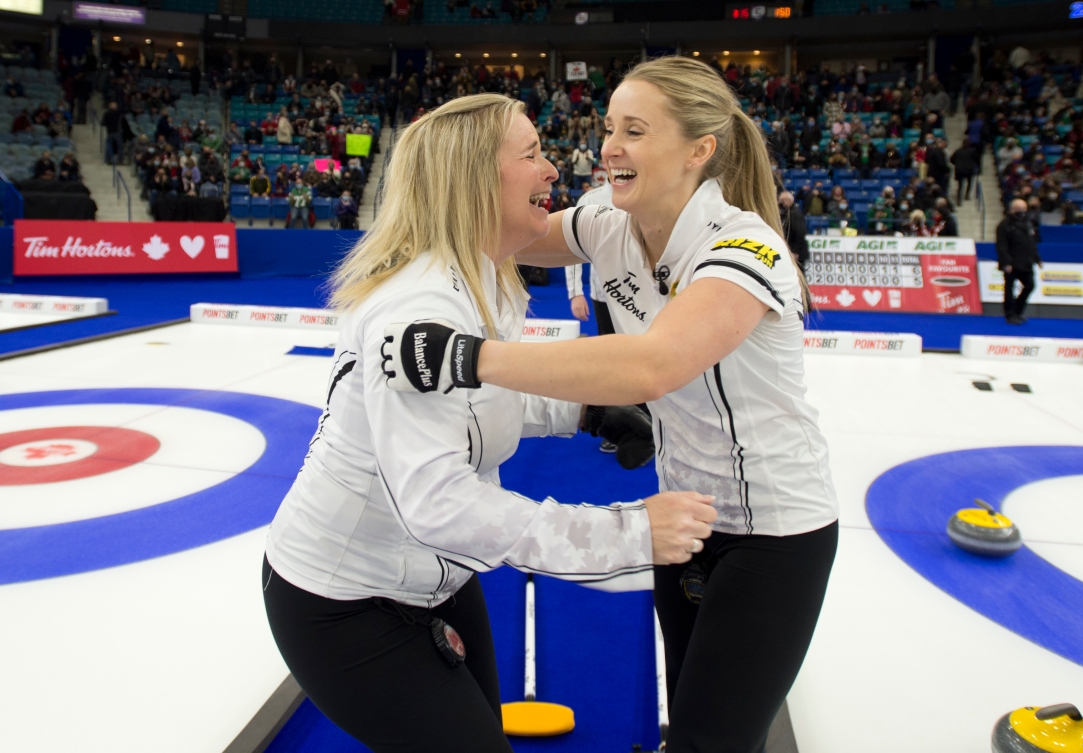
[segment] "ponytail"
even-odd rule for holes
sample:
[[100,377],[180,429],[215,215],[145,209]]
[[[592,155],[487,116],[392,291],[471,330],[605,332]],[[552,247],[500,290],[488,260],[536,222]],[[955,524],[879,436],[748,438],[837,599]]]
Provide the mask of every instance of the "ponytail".
[[[687,139],[694,140],[709,135],[715,135],[717,148],[704,167],[704,178],[719,180],[726,201],[742,210],[755,213],[785,241],[777,200],[777,195],[764,135],[758,126],[741,110],[739,102],[728,85],[715,71],[703,63],[688,58],[671,56],[654,59],[636,66],[625,76],[624,81],[640,80],[656,86],[671,103],[671,113],[679,123]],[[809,311],[811,295],[801,268],[793,264],[801,289],[805,311]]]

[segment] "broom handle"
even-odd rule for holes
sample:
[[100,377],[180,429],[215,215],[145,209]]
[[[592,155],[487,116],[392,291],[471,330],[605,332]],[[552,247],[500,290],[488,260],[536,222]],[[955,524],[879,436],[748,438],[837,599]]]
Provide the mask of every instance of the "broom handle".
[[525,670],[524,674],[525,682],[524,696],[526,701],[531,702],[535,701],[536,695],[535,627],[535,586],[532,574],[528,574],[526,589],[525,651]]
[[668,711],[668,699],[666,673],[666,664],[664,640],[657,612],[652,610],[654,617],[655,651],[656,675],[658,706],[658,719],[660,734],[660,750],[664,748],[667,736],[669,720]]

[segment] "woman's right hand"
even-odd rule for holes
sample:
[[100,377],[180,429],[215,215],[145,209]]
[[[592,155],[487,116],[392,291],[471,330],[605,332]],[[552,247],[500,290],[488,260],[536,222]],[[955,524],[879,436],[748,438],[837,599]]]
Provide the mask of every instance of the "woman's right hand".
[[717,519],[717,512],[711,504],[715,497],[694,492],[664,492],[644,499],[651,526],[653,562],[656,566],[688,562],[695,553],[703,550],[703,541],[713,533],[709,525]]

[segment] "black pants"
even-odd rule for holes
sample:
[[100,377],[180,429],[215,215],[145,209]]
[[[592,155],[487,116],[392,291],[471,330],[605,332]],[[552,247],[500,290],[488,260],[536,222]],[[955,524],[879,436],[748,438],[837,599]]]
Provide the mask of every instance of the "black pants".
[[667,747],[668,753],[761,753],[769,730],[802,664],[816,625],[836,551],[838,532],[837,522],[809,533],[785,537],[731,535],[716,533],[706,542],[705,552],[715,554],[706,593],[700,605],[693,605],[683,595],[679,580],[687,565],[656,566],[654,599],[665,641],[670,720]]
[[965,199],[969,201],[974,177],[974,174],[966,175],[961,175],[957,173],[956,175],[957,189],[957,200],[956,204],[961,204],[964,196],[964,182],[965,184]]
[[[340,601],[320,597],[288,583],[263,560],[264,601],[273,636],[291,673],[315,705],[334,723],[377,753],[431,753],[435,751],[471,753],[513,753],[503,732],[497,667],[486,604],[476,575],[451,599],[431,612],[457,629],[466,647],[466,663],[454,669],[439,652],[425,623],[408,624],[400,614],[384,610],[372,599]],[[410,615],[427,622],[428,610],[402,607]]]
[[597,324],[598,334],[601,335],[615,334],[615,331],[611,316],[606,302],[593,300],[593,302]]
[[[1004,313],[1006,318],[1021,317],[1027,305],[1027,301],[1035,286],[1034,279],[1033,267],[1029,265],[1025,267],[1013,267],[1012,272],[1004,272]],[[1018,296],[1015,295],[1015,280],[1022,282],[1022,288]]]
[[[594,307],[596,321],[599,335],[608,335],[615,334],[615,330],[612,319],[607,303],[603,301],[592,300]],[[650,410],[646,403],[642,403],[637,406],[650,416],[651,414]]]

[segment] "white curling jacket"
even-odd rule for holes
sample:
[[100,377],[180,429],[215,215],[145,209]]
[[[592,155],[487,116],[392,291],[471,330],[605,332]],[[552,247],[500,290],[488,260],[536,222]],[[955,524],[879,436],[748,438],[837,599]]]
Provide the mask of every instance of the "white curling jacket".
[[[499,466],[516,451],[520,436],[574,435],[582,406],[523,394],[487,384],[478,389],[418,394],[389,390],[381,369],[385,327],[394,322],[441,319],[465,333],[492,338],[474,301],[456,270],[437,266],[426,253],[387,282],[343,320],[328,386],[328,401],[303,467],[272,522],[265,551],[272,568],[290,583],[317,595],[342,600],[379,596],[416,606],[435,606],[453,595],[475,571],[491,570],[503,564],[608,590],[649,589],[653,586],[651,537],[648,516],[642,500],[605,506],[560,504],[553,499],[533,500],[500,487]],[[498,292],[494,265],[485,258],[485,292],[502,340],[519,340],[525,316],[525,300],[510,301]]]
[[627,213],[606,205],[581,207],[563,213],[564,238],[572,252],[596,268],[617,334],[644,334],[664,307],[696,280],[716,277],[738,285],[768,307],[768,311],[748,337],[728,356],[685,386],[651,403],[660,492],[688,490],[714,495],[719,517],[711,527],[722,533],[786,536],[814,531],[837,520],[837,499],[830,472],[827,442],[818,427],[818,413],[805,397],[801,287],[787,244],[759,216],[726,203],[719,182],[710,179],[700,186],[680,215],[658,264],[652,270]]

